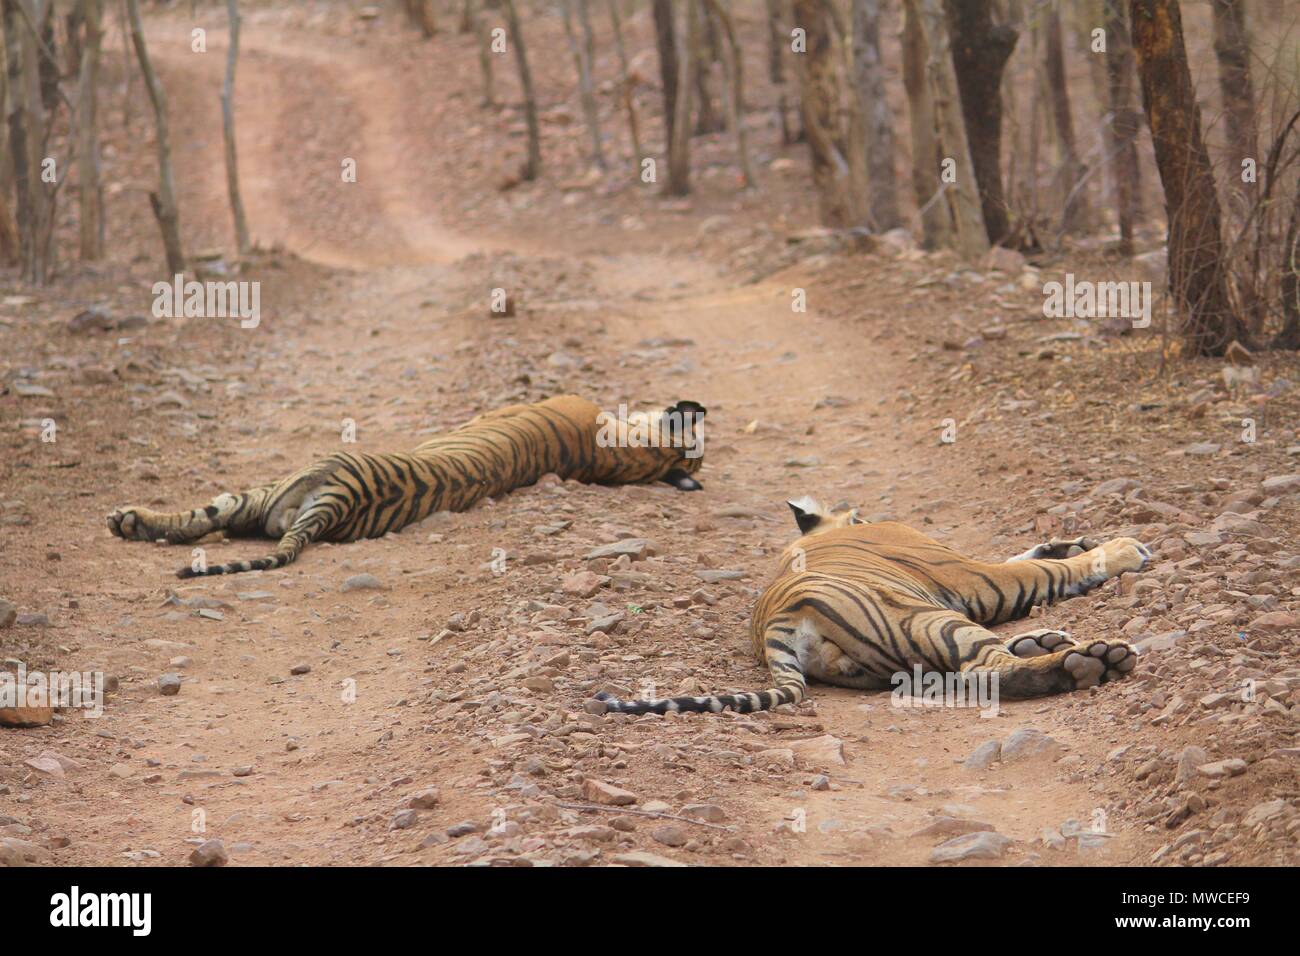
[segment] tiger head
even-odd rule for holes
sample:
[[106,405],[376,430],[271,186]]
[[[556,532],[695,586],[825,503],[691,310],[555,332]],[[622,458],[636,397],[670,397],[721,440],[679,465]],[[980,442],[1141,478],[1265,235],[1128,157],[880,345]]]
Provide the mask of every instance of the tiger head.
[[616,414],[602,411],[597,418],[597,459],[601,480],[636,481],[663,481],[683,491],[701,490],[702,486],[693,476],[702,466],[704,437],[701,422],[708,411],[696,401],[682,400],[663,410],[630,412],[622,405]]
[[867,523],[858,516],[856,508],[837,511],[833,511],[811,496],[804,496],[799,498],[788,500],[787,504],[791,508],[801,535],[822,533],[833,529]]

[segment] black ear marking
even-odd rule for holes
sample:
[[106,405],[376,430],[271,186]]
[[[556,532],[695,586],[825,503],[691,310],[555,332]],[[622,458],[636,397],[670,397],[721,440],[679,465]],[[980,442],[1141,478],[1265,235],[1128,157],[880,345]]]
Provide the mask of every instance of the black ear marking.
[[823,516],[815,511],[808,510],[803,503],[807,499],[800,499],[798,502],[794,500],[787,501],[787,504],[793,512],[797,525],[801,533],[806,534],[819,525]]
[[661,481],[672,485],[682,491],[695,491],[702,490],[703,485],[682,469],[674,468],[664,475]]
[[698,403],[690,400],[681,400],[666,410],[669,414],[675,412],[680,415],[685,416],[697,416],[701,418],[706,416],[707,412],[706,408]]

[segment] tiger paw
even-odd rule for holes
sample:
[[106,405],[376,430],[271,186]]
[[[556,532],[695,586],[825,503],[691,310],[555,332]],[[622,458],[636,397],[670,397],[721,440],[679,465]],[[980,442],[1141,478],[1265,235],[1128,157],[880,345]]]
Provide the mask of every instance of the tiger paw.
[[1082,689],[1122,678],[1133,670],[1137,661],[1137,653],[1126,641],[1107,639],[1098,639],[1088,642],[1076,643],[1075,647],[1066,654],[1063,663],[1064,668],[1074,681],[1076,689]]
[[165,532],[158,530],[151,518],[153,514],[146,509],[129,507],[115,510],[107,516],[107,526],[115,536],[128,540],[151,541],[165,536]]
[[1153,555],[1150,549],[1135,538],[1123,537],[1107,541],[1094,550],[1094,564],[1098,566],[1097,570],[1106,577],[1113,577],[1123,573],[1140,571],[1149,563]]
[[1076,644],[1075,640],[1066,632],[1049,629],[1038,629],[1013,636],[1006,644],[1007,649],[1017,657],[1026,658],[1042,656]]
[[1080,554],[1093,549],[1098,546],[1097,542],[1089,537],[1080,537],[1069,539],[1054,539],[1041,543],[1026,551],[1013,557],[1010,561],[1045,559],[1060,560]]

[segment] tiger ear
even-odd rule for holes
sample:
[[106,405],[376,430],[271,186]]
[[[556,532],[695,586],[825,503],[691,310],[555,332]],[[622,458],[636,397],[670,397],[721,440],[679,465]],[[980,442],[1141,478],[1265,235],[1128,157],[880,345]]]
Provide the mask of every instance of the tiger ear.
[[787,504],[793,512],[796,523],[801,533],[806,534],[818,526],[822,520],[823,516],[820,505],[808,495],[800,498],[788,500]]
[[866,520],[861,518],[858,513],[858,509],[855,508],[851,510],[849,517],[849,525],[862,525],[867,523]]
[[665,411],[671,413],[675,412],[685,418],[688,416],[694,416],[700,418],[706,417],[707,409],[703,406],[696,402],[688,400],[683,400],[678,402]]

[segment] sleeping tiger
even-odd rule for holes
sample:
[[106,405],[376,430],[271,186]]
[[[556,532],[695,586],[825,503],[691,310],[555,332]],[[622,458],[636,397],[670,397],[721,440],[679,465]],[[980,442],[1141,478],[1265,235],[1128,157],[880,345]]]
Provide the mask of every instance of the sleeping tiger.
[[1081,689],[1124,677],[1136,664],[1136,651],[1121,639],[1101,638],[1076,641],[1062,631],[1039,629],[1003,639],[985,628],[1025,616],[1031,607],[1083,593],[1124,572],[1142,570],[1152,553],[1134,538],[1119,538],[1098,545],[1084,538],[1044,543],[1001,564],[972,560],[918,532],[896,522],[863,523],[854,511],[831,513],[809,497],[789,502],[802,536],[783,553],[777,577],[760,596],[751,618],[751,637],[756,654],[769,668],[775,688],[756,693],[649,700],[622,700],[600,693],[606,712],[631,713],[754,711],[803,700],[808,677],[839,686],[866,689],[890,689],[894,676],[914,672],[996,676],[998,692],[1009,698],[1026,698]]
[[614,416],[579,396],[563,395],[530,405],[513,405],[484,414],[405,453],[369,454],[336,453],[276,482],[240,494],[222,493],[204,508],[169,515],[134,506],[113,511],[106,520],[113,535],[126,539],[189,543],[217,530],[236,536],[261,535],[280,539],[268,557],[210,566],[197,563],[176,572],[182,578],[278,568],[291,563],[308,543],[318,540],[341,542],[383,536],[440,510],[465,511],[482,499],[534,483],[547,473],[595,485],[664,481],[685,492],[702,488],[693,476],[702,465],[704,406],[684,400],[662,411]]

